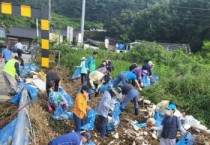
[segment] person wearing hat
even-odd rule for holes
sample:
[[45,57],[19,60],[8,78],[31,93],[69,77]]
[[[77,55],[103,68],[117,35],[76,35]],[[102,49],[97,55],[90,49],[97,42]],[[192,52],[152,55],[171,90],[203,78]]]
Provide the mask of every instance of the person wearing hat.
[[106,137],[106,129],[108,118],[108,113],[112,112],[114,108],[113,106],[114,106],[112,99],[114,97],[118,97],[118,93],[116,89],[115,88],[111,88],[109,91],[105,91],[103,95],[99,105],[97,109],[97,111],[99,118],[99,123],[100,121],[99,126],[100,124],[99,129],[99,131],[102,138],[105,137]]
[[5,82],[8,93],[9,96],[13,96],[20,92],[20,89],[19,91],[18,86],[16,80],[16,79],[19,80],[21,79],[20,74],[19,68],[21,63],[21,58],[17,57],[14,58],[16,59],[12,59],[8,61],[5,65],[3,69],[3,75]]
[[148,76],[152,76],[152,69],[154,66],[153,62],[151,61],[149,61],[143,65],[142,68],[142,69],[147,71],[148,72]]
[[80,134],[75,132],[71,132],[67,134],[65,134],[63,135],[53,139],[47,144],[50,145],[82,145],[84,143],[89,143],[89,142],[91,138],[91,134],[87,132],[83,132]]
[[75,101],[74,109],[73,112],[73,116],[75,123],[76,128],[75,129],[74,131],[76,132],[80,132],[81,130],[81,126],[85,125],[84,124],[84,118],[87,113],[87,112],[90,108],[87,104],[87,102],[89,95],[90,90],[88,86],[87,85],[83,85],[79,94],[77,94]]
[[97,71],[94,71],[89,74],[89,82],[90,86],[94,91],[95,89],[96,96],[98,93],[98,91],[102,84],[105,82],[104,79],[105,74],[102,73],[102,72],[95,70]]
[[8,48],[6,44],[3,44],[4,50],[3,48],[2,54],[0,60],[1,63],[3,58],[4,58],[5,65],[10,59],[14,58],[12,57],[12,53]]
[[86,60],[88,60],[84,57],[82,57],[80,66],[81,70],[81,82],[84,86],[84,84],[87,80],[87,72],[88,68],[86,66]]
[[160,145],[175,145],[176,143],[177,131],[180,130],[183,136],[186,132],[187,133],[185,129],[182,127],[180,119],[176,116],[175,117],[174,113],[176,109],[176,106],[173,104],[169,104],[166,108],[166,115],[162,121],[161,126],[157,127],[151,127],[149,128],[155,130],[159,131],[163,131],[161,133]]
[[120,87],[122,91],[122,94],[126,96],[125,97],[121,103],[121,104],[120,108],[122,112],[123,112],[126,106],[129,102],[129,101],[133,100],[134,104],[134,114],[137,115],[138,115],[138,101],[139,93],[137,89],[130,84],[126,84]]
[[122,82],[122,85],[128,84],[131,80],[132,81],[135,83],[134,86],[135,84],[140,92],[142,89],[137,79],[137,77],[133,72],[129,71],[122,71],[124,72],[120,72],[118,75],[116,80],[114,81],[113,86],[113,87],[117,88],[115,87],[118,87],[119,83]]

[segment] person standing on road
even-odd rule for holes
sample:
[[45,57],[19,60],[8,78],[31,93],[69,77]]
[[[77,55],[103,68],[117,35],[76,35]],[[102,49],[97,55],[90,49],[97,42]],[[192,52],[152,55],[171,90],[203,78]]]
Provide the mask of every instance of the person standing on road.
[[4,48],[2,52],[1,59],[0,57],[0,62],[2,62],[3,57],[4,59],[5,65],[10,59],[14,58],[12,57],[12,53],[8,48],[6,44],[3,45]]
[[21,59],[22,55],[22,50],[23,46],[21,42],[19,42],[15,44],[15,48],[17,49],[18,57],[20,57]]
[[21,79],[20,75],[19,66],[21,63],[21,61],[22,59],[18,57],[15,57],[15,59],[12,59],[8,61],[5,65],[3,69],[3,75],[7,89],[8,93],[9,96],[13,96],[20,92],[20,89],[19,91],[18,86],[16,80],[16,79],[19,80]]
[[83,85],[79,94],[76,96],[74,109],[73,112],[73,117],[75,122],[75,126],[76,126],[74,130],[75,132],[79,133],[81,130],[81,126],[85,125],[84,124],[84,119],[87,113],[87,112],[90,108],[87,104],[87,102],[89,94],[89,90],[90,90],[88,86],[87,85]]

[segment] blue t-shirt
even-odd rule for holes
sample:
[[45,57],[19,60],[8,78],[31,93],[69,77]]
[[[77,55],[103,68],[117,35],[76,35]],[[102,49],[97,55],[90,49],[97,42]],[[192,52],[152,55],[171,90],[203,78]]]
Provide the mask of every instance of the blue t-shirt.
[[124,73],[126,74],[126,77],[128,81],[133,80],[133,81],[137,80],[137,78],[135,74],[133,72],[129,71],[125,71]]
[[4,60],[7,61],[9,61],[11,58],[11,51],[7,49],[4,49],[2,52],[3,57],[4,55]]

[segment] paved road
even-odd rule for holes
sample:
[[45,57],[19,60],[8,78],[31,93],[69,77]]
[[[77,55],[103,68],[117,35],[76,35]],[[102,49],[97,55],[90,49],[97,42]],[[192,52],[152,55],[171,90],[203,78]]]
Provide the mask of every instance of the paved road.
[[[4,62],[0,63],[0,101],[5,101],[11,98],[7,96],[8,92],[7,94],[5,83],[4,80],[2,73],[2,71],[4,66]],[[22,57],[24,59],[24,63],[27,63],[29,60],[31,56],[32,55],[29,55],[23,54]],[[14,53],[11,55],[15,56],[18,54]]]

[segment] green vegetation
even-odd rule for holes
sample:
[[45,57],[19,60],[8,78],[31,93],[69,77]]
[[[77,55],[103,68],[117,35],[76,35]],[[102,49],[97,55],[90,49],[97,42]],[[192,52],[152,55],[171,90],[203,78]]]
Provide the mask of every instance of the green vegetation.
[[[173,52],[165,51],[163,47],[158,45],[155,43],[149,43],[145,42],[133,49],[128,53],[116,53],[103,50],[96,50],[99,52],[99,56],[97,60],[97,67],[105,57],[110,57],[114,63],[115,69],[112,75],[114,77],[120,72],[126,70],[132,62],[138,62],[136,63],[141,64],[146,60],[150,59],[154,61],[155,65],[154,73],[158,75],[160,79],[157,85],[153,86],[148,89],[143,91],[142,94],[156,103],[163,99],[174,99],[177,101],[178,107],[183,111],[193,115],[207,125],[210,126],[210,111],[209,113],[210,108],[209,104],[210,100],[210,76],[209,72],[210,70],[209,59],[202,57],[202,53],[198,54],[187,54],[181,50]],[[77,49],[79,50],[63,48],[63,52],[61,62],[66,66],[72,68],[76,65],[80,65],[80,60],[83,56],[87,57],[92,54],[93,50],[87,49],[89,50]],[[209,42],[205,42],[203,47],[204,51],[210,50]]]

